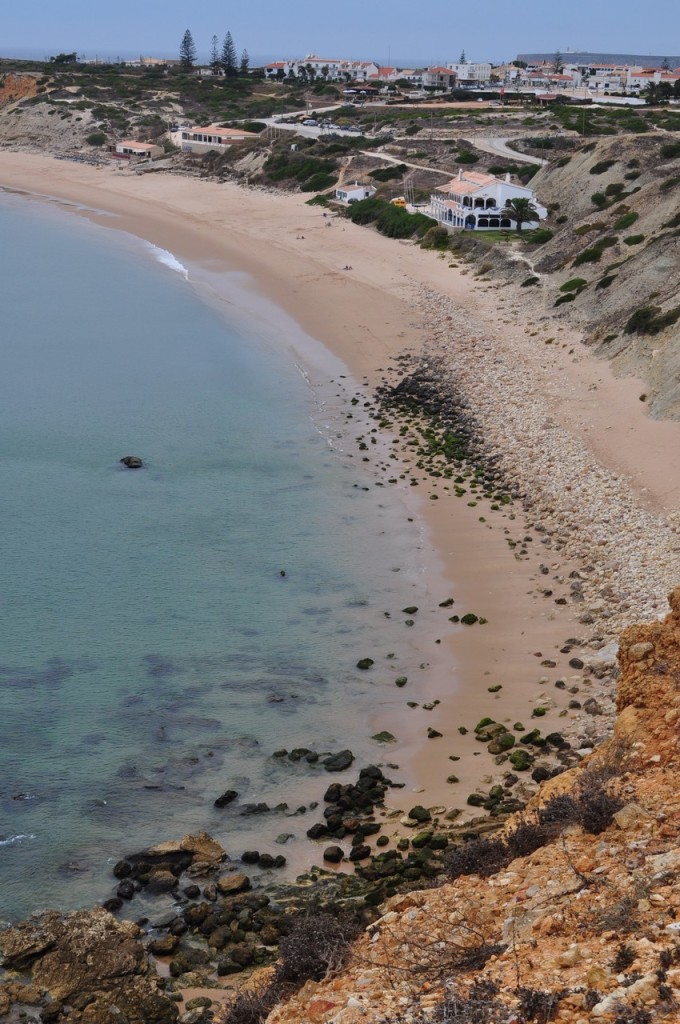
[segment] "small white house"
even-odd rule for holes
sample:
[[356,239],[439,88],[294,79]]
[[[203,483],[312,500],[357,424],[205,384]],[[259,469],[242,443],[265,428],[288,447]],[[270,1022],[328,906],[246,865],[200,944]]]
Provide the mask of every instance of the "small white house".
[[536,202],[533,190],[528,187],[511,183],[509,173],[503,178],[478,172],[460,170],[458,176],[436,190],[431,196],[430,208],[424,212],[443,226],[476,230],[513,228],[513,221],[504,214],[503,209],[508,199],[525,198],[534,203],[537,213],[537,220],[528,224],[534,224],[547,217],[547,209]]
[[133,158],[140,159],[156,159],[164,155],[164,151],[162,147],[152,143],[139,142],[132,140],[123,140],[115,144],[115,153],[117,156],[129,159]]
[[356,181],[354,183],[341,186],[336,188],[335,195],[336,200],[348,204],[371,198],[376,194],[377,189],[373,185],[360,183]]

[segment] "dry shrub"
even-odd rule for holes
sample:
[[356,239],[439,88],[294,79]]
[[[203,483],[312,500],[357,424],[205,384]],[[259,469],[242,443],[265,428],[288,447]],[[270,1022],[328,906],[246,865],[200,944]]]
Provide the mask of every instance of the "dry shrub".
[[308,980],[321,980],[330,971],[338,969],[346,960],[353,942],[360,932],[360,926],[351,917],[320,911],[307,911],[296,918],[289,934],[282,939],[279,946],[279,960],[276,977],[280,982],[301,984]]

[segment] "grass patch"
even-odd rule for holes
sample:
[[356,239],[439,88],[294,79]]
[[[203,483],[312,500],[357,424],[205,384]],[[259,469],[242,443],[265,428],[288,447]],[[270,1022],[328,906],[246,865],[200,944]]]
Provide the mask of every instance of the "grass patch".
[[624,245],[632,246],[640,244],[645,238],[645,234],[630,235],[623,239]]
[[587,285],[587,281],[585,279],[576,277],[570,280],[561,285],[559,290],[565,293],[573,291],[579,291]]
[[608,170],[617,162],[614,158],[609,160],[604,160],[597,163],[591,168],[589,173],[592,175],[599,175],[606,172]]

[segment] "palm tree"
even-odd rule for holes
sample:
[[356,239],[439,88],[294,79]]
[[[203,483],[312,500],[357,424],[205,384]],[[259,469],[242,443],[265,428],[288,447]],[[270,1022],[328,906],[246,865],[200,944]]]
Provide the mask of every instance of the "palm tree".
[[519,197],[507,200],[503,209],[503,215],[516,223],[516,230],[520,232],[524,223],[534,222],[538,220],[538,212],[533,202],[529,199],[525,197]]

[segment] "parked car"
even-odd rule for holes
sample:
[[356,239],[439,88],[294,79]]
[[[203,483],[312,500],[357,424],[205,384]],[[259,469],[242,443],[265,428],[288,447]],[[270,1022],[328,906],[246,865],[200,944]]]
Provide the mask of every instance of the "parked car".
[[302,122],[304,126],[312,127],[316,127],[319,125],[318,124],[317,120],[313,119],[306,119]]

